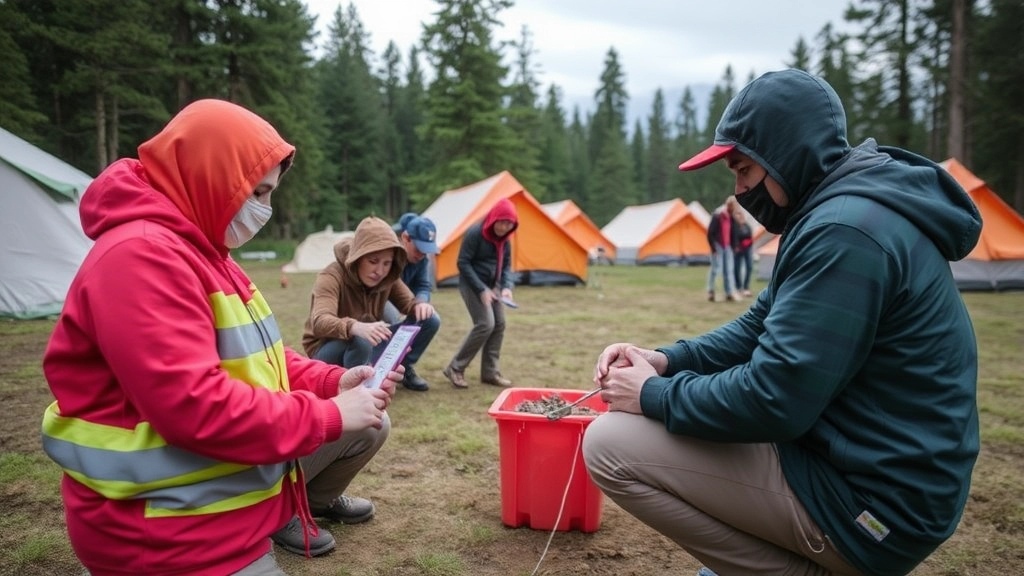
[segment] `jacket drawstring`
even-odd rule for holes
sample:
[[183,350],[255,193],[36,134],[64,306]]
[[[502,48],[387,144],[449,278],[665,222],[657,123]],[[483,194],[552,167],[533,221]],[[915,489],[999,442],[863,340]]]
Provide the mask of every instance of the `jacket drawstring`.
[[319,528],[316,524],[310,510],[305,485],[304,474],[297,459],[295,463],[297,475],[297,481],[293,484],[291,492],[296,501],[296,513],[300,521],[303,533],[306,557],[311,559],[310,548],[310,537],[315,537],[319,535]]

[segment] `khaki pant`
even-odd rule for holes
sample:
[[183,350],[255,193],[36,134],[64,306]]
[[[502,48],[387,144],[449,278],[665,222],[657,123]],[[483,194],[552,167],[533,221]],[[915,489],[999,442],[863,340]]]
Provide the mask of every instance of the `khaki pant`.
[[328,507],[332,500],[344,493],[352,480],[373,457],[382,446],[389,435],[390,427],[389,417],[385,414],[381,429],[369,428],[359,432],[343,432],[338,440],[320,447],[316,452],[300,459],[301,466],[304,474],[309,505],[312,510],[321,510]]
[[597,417],[584,432],[583,455],[593,481],[619,506],[675,542],[720,576],[749,575],[822,576],[826,575],[861,576],[860,572],[848,564],[810,517],[787,485],[774,444],[715,443],[668,433],[662,423],[637,415],[614,412]]

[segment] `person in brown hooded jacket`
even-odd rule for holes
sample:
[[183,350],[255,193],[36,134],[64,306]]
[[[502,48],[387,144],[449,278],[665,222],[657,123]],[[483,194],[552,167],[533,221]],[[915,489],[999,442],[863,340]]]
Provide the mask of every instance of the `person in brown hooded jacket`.
[[[312,290],[310,312],[305,325],[302,345],[309,357],[348,368],[371,363],[381,354],[399,324],[390,325],[383,320],[385,304],[390,301],[406,318],[406,323],[415,323],[416,317],[429,317],[435,313],[432,304],[417,299],[406,285],[399,280],[408,255],[390,225],[377,217],[366,217],[357,227],[354,236],[337,242],[334,248],[335,259],[318,274]],[[436,333],[437,325],[423,324],[403,362],[406,377]]]

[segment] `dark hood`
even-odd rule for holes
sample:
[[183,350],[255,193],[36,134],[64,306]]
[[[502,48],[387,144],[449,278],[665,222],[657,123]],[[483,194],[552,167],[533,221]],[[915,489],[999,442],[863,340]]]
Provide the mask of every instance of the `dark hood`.
[[878,147],[872,139],[852,149],[847,141],[845,111],[835,91],[824,81],[802,71],[791,69],[766,73],[743,88],[727,107],[716,130],[715,144],[732,145],[762,166],[784,189],[794,210],[787,224],[787,230],[815,206],[837,195],[857,195],[869,198],[898,212],[933,240],[948,260],[958,260],[967,255],[977,242],[981,227],[980,213],[961,186],[941,167],[928,159],[898,148]]

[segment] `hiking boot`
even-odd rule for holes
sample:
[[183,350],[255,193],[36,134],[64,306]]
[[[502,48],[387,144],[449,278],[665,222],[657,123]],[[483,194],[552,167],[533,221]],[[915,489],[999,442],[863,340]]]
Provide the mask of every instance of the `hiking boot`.
[[513,383],[510,379],[504,377],[499,373],[497,373],[492,376],[488,378],[481,378],[481,381],[486,384],[502,387],[511,387]]
[[420,392],[429,390],[429,386],[428,382],[417,374],[412,365],[405,365],[405,371],[402,385],[407,389]]
[[332,501],[327,508],[320,510],[311,510],[311,514],[315,517],[319,517],[346,524],[358,524],[369,520],[375,515],[375,508],[372,502],[368,499],[356,497],[350,497],[343,494]]
[[461,389],[469,388],[465,380],[463,373],[454,369],[451,365],[450,365],[443,369],[443,374],[451,383],[455,387]]
[[[293,516],[289,522],[271,536],[272,541],[285,550],[292,553],[305,556],[306,552],[306,545],[303,533],[303,526],[298,516]],[[336,545],[335,540],[329,532],[320,528],[316,536],[309,535],[309,554],[314,557],[323,555],[335,549]]]
[[717,576],[717,574],[711,570],[706,567],[702,566],[697,572],[697,576]]
[[707,300],[710,302],[715,302],[715,294],[713,291],[709,291],[707,295]]

